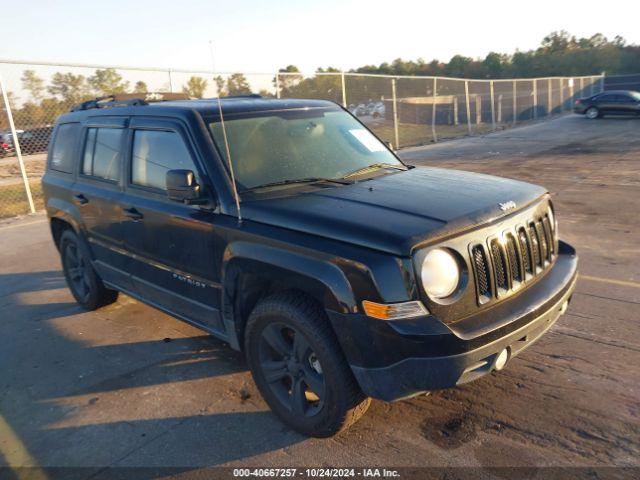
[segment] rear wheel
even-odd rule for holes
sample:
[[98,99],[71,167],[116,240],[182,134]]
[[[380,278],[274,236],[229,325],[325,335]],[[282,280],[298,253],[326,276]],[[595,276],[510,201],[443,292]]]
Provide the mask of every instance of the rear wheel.
[[588,119],[594,119],[599,118],[601,114],[600,113],[599,109],[596,107],[590,107],[586,110],[585,114]]
[[266,402],[281,420],[294,429],[304,434],[319,437],[331,436],[347,428],[358,420],[368,409],[370,401],[361,391],[347,363],[322,309],[312,300],[301,295],[281,293],[266,298],[259,303],[252,313],[247,324],[245,339],[247,359],[257,386]]
[[93,310],[117,301],[118,292],[105,286],[91,265],[89,252],[76,234],[70,230],[65,230],[61,236],[60,241],[60,249],[63,269],[66,281],[73,296],[82,307],[88,310]]

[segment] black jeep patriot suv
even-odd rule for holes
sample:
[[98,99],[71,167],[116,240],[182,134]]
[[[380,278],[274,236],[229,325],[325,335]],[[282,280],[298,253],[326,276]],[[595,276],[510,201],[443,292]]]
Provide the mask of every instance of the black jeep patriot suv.
[[71,292],[80,304],[90,311],[115,301],[119,290],[208,332],[244,352],[260,393],[276,414],[292,428],[309,435],[330,436],[354,423],[367,410],[371,397],[391,401],[433,390],[454,387],[499,369],[548,330],[567,307],[577,277],[577,255],[572,247],[557,239],[557,222],[548,192],[539,186],[497,177],[436,168],[413,168],[402,161],[346,110],[329,101],[265,99],[249,96],[209,100],[150,101],[115,98],[86,102],[57,120],[43,184],[51,230]]

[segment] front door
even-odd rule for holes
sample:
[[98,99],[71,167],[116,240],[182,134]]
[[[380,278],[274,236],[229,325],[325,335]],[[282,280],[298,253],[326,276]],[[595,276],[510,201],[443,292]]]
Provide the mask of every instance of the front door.
[[219,251],[220,247],[215,224],[217,214],[195,205],[186,205],[167,199],[165,183],[166,171],[173,169],[185,169],[194,171],[198,183],[204,188],[201,164],[197,152],[180,122],[154,118],[133,117],[129,131],[130,153],[127,165],[125,194],[122,203],[122,227],[127,249],[132,253],[130,270],[135,291],[140,297],[178,316],[220,333],[223,331],[219,313],[220,305]]

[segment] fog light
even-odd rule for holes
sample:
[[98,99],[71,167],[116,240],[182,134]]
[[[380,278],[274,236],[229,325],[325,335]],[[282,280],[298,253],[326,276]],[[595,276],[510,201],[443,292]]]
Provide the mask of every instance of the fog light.
[[503,369],[509,357],[508,351],[505,347],[498,355],[495,362],[494,366],[495,370],[499,370],[498,371]]

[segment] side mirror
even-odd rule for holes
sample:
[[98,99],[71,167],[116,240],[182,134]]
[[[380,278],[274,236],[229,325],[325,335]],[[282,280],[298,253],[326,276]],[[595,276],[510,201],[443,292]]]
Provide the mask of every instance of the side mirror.
[[175,170],[169,170],[166,174],[166,185],[167,195],[170,200],[190,204],[201,203],[200,193],[200,185],[196,184],[194,172],[190,170],[177,169]]

